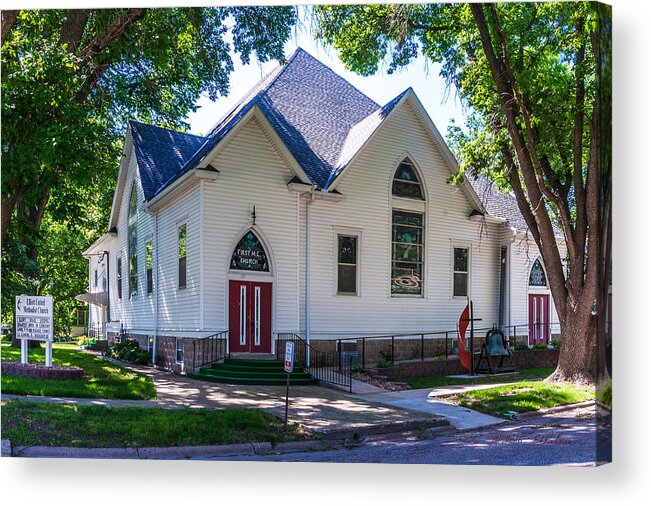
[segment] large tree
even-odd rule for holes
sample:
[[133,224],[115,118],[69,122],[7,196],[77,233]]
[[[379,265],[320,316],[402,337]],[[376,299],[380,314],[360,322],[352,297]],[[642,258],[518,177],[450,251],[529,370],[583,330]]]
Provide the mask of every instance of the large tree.
[[233,70],[232,51],[246,64],[254,52],[259,61],[284,60],[283,47],[297,18],[293,7],[213,7],[209,8],[37,10],[3,11],[1,30],[2,54],[2,203],[1,218],[3,291],[2,296],[3,321],[13,312],[13,295],[20,293],[52,293],[65,300],[87,287],[80,254],[104,229],[119,161],[122,138],[129,118],[183,130],[188,127],[183,121],[203,92],[214,100],[229,92],[229,75]]
[[[602,300],[609,259],[610,185],[610,10],[592,3],[513,3],[493,4],[449,4],[320,6],[315,9],[317,37],[336,48],[347,67],[366,76],[377,72],[381,64],[388,64],[388,72],[408,64],[420,53],[441,65],[441,76],[454,87],[470,111],[466,130],[452,127],[450,139],[462,161],[460,170],[483,174],[514,195],[531,234],[542,255],[552,295],[559,316],[562,336],[558,366],[548,380],[594,382],[593,359],[597,340],[597,380],[606,379],[602,320],[598,332],[592,304]],[[555,226],[561,227],[567,251],[565,260],[555,238]],[[603,305],[598,313],[603,318]]]

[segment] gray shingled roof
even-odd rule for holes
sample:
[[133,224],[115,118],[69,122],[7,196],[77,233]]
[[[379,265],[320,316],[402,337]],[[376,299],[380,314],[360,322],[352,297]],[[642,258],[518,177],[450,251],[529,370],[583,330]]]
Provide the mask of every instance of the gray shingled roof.
[[178,174],[180,170],[205,141],[203,137],[187,134],[137,122],[129,121],[141,182],[146,200],[150,199],[163,187]]
[[[529,228],[518,206],[516,199],[512,194],[504,192],[498,188],[495,184],[486,177],[482,175],[472,176],[466,173],[467,178],[489,214],[499,218],[505,219],[508,225],[514,228],[519,232],[524,233],[528,232]],[[562,230],[553,223],[555,235],[559,236],[563,236]]]
[[148,180],[147,199],[155,196],[186,172],[196,167],[201,161],[252,107],[258,106],[288,149],[313,183],[320,188],[328,187],[404,94],[400,95],[382,107],[299,47],[285,65],[276,68],[251,89],[213,128],[205,138],[172,132],[167,139],[154,131],[146,132],[145,125],[137,124],[138,135],[133,137],[139,162],[142,178]]

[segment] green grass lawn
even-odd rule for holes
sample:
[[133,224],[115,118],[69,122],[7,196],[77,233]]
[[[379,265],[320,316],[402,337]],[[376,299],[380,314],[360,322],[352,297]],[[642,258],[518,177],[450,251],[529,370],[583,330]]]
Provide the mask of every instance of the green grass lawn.
[[452,402],[457,402],[461,405],[491,415],[500,415],[509,411],[514,411],[519,413],[591,400],[595,399],[595,388],[590,386],[578,386],[568,383],[550,384],[539,381],[522,381],[517,383],[487,389],[471,391],[449,398]]
[[[137,374],[125,368],[77,349],[75,345],[69,344],[53,344],[53,364],[83,368],[86,376],[83,380],[47,380],[14,376],[2,374],[1,383],[2,392],[10,394],[48,396],[121,399],[152,399],[156,397],[156,391],[153,381],[149,378]],[[8,343],[3,342],[0,349],[2,361],[20,361],[20,349],[11,347]],[[41,347],[29,349],[29,361],[44,363],[45,348]]]
[[409,384],[413,389],[454,385],[473,384],[507,383],[512,382],[517,382],[525,380],[540,380],[545,378],[553,372],[554,368],[538,368],[536,369],[526,369],[518,370],[519,374],[511,376],[490,376],[474,378],[455,378],[444,376],[438,376],[418,377],[401,379],[400,381]]
[[284,434],[282,421],[262,410],[242,408],[213,410],[199,409],[171,409],[67,405],[12,400],[3,404],[1,414],[3,439],[9,439],[16,445],[68,446],[87,447],[134,447],[229,444],[251,442],[278,442],[307,438],[296,424],[290,425],[288,432]]

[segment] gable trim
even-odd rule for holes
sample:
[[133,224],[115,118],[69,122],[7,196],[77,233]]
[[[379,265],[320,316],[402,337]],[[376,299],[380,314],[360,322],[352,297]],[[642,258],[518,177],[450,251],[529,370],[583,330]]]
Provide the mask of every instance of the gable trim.
[[229,142],[251,119],[255,119],[261,130],[272,146],[283,160],[292,174],[297,177],[303,182],[311,185],[312,183],[310,179],[296,160],[277,133],[259,106],[256,104],[241,118],[237,122],[197,164],[196,168],[204,168],[220,153]]

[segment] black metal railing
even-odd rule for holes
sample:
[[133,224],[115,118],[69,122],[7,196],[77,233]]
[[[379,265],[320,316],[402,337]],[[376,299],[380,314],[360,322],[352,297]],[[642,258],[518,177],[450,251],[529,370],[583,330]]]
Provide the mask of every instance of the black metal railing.
[[96,323],[88,326],[88,337],[92,339],[99,340],[103,340],[105,337],[105,323]]
[[[373,363],[378,361],[378,356],[387,361],[394,362],[404,360],[446,359],[451,355],[457,355],[458,337],[458,329],[443,331],[427,331],[379,335],[347,337],[335,339],[337,352],[340,356],[347,343],[355,342],[359,364],[364,368],[370,363],[369,355],[373,355]],[[538,338],[539,342],[549,345],[556,339],[560,340],[560,323],[551,323],[544,324],[528,324],[504,326],[478,327],[474,329],[474,339],[482,339],[489,330],[498,329],[503,332],[510,346],[513,347],[518,341],[533,344],[533,337]],[[402,346],[405,342],[415,340],[420,342],[416,345]],[[470,347],[470,328],[466,334],[466,346]],[[373,351],[369,350],[369,343],[373,343]],[[478,353],[480,348],[476,343],[475,349]],[[377,344],[378,339],[382,344]]]
[[341,350],[330,352],[317,349],[300,336],[292,333],[278,333],[276,339],[276,356],[279,360],[284,358],[286,342],[290,341],[294,343],[294,368],[300,367],[316,379],[323,382],[346,387],[352,392],[352,376],[353,356],[342,355]]
[[199,338],[186,338],[187,341],[191,341],[192,356],[193,358],[190,368],[194,373],[200,368],[206,365],[221,361],[229,356],[228,347],[229,330],[225,330],[207,337]]

